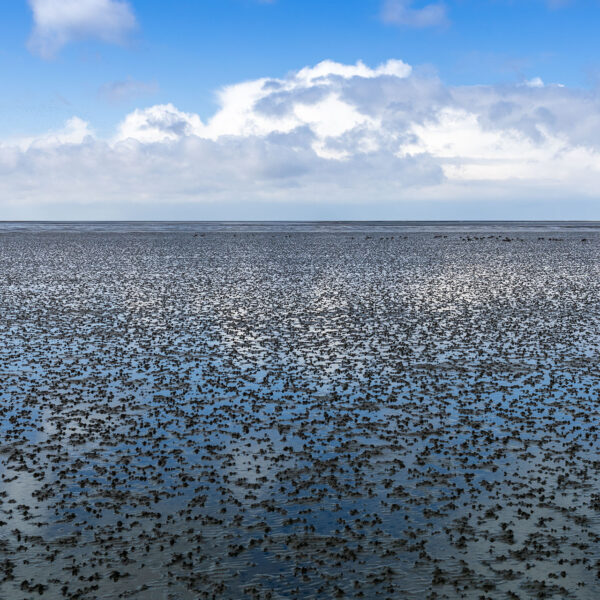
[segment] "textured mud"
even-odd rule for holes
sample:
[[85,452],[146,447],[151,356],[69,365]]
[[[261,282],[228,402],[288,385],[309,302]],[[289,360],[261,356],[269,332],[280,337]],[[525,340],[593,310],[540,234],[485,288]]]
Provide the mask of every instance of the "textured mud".
[[600,481],[599,426],[600,243],[597,234],[572,231],[553,233],[217,233],[63,233],[48,231],[36,234],[4,233],[0,243],[0,598],[153,598],[600,598]]

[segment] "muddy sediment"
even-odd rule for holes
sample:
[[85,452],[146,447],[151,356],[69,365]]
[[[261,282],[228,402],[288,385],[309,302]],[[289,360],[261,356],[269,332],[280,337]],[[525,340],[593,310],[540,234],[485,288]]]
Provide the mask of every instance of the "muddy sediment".
[[600,371],[600,236],[575,230],[556,232],[258,232],[80,233],[74,232],[10,233],[0,236],[0,599],[175,598],[600,598]]

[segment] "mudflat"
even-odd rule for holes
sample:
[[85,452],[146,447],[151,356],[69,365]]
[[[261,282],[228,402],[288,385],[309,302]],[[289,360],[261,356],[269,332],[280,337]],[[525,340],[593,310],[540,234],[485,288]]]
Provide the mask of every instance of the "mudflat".
[[584,226],[384,226],[376,224],[300,227],[291,226],[106,226],[5,227],[0,233],[0,598],[166,598],[598,598],[600,594],[600,370],[600,238],[597,229]]

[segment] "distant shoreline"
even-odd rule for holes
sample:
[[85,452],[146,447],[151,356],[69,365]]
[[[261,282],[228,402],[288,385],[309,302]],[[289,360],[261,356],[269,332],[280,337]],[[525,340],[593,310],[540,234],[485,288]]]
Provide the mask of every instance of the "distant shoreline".
[[172,233],[180,234],[193,233],[339,233],[384,232],[388,234],[395,233],[438,233],[549,232],[600,232],[600,221],[483,221],[479,220],[443,221],[341,221],[330,221],[0,221],[0,234],[21,233]]

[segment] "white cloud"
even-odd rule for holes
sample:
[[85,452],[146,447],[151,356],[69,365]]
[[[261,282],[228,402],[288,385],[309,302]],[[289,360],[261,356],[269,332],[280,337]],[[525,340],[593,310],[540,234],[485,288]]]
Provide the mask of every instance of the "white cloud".
[[524,85],[534,88],[539,88],[544,87],[544,83],[542,79],[539,77],[535,77],[531,79],[526,81],[525,81]]
[[[75,117],[61,130],[31,138],[0,142],[0,197],[4,199],[3,211],[68,203],[73,206],[93,205],[99,217],[103,206],[129,206],[148,217],[176,205],[224,207],[234,204],[257,207],[251,215],[258,219],[263,202],[279,205],[285,217],[285,205],[339,205],[338,217],[344,217],[352,207],[364,207],[363,215],[369,216],[369,206],[378,205],[385,216],[405,203],[478,201],[478,207],[493,198],[514,206],[519,199],[579,198],[594,203],[600,186],[600,97],[596,93],[551,85],[523,85],[447,87],[436,78],[415,73],[401,61],[390,61],[373,69],[361,63],[346,65],[327,61],[277,79],[265,78],[231,85],[218,92],[219,110],[207,120],[168,104],[136,110],[126,115],[109,140],[95,138],[91,125]],[[225,207],[219,217],[236,217]]]
[[401,60],[390,59],[386,62],[373,69],[368,67],[361,60],[353,65],[346,65],[329,60],[325,60],[312,67],[306,67],[302,69],[294,75],[294,79],[308,83],[313,83],[322,78],[326,80],[334,76],[339,76],[345,78],[360,77],[369,79],[385,75],[393,76],[402,78],[410,75],[412,68]]
[[171,104],[166,105],[157,105],[144,110],[136,110],[128,115],[118,128],[116,140],[133,140],[144,143],[150,143],[171,141],[190,136],[201,136],[205,128],[197,115],[185,113],[177,109]]
[[415,143],[404,146],[402,150],[407,155],[426,152],[435,157],[443,166],[447,181],[462,182],[513,182],[517,181],[559,184],[577,187],[575,177],[584,177],[580,184],[587,185],[590,168],[594,172],[594,181],[600,180],[600,152],[597,148],[573,146],[565,136],[553,134],[544,126],[539,126],[544,138],[542,144],[516,128],[502,129],[483,127],[477,114],[459,108],[448,108],[441,111],[434,121],[414,125],[412,130],[415,136]]
[[129,3],[124,0],[28,0],[33,13],[34,27],[28,43],[30,50],[44,58],[51,58],[68,42],[91,38],[110,43],[122,43],[126,37],[136,26],[136,19]]
[[24,137],[5,141],[1,146],[15,146],[24,151],[33,148],[57,148],[67,145],[78,145],[82,144],[86,141],[93,139],[93,132],[89,123],[77,117],[73,117],[68,120],[61,129],[47,132],[37,136]]
[[375,68],[369,68],[360,61],[354,65],[346,65],[326,60],[313,67],[307,67],[282,79],[262,79],[235,84],[222,89],[218,95],[220,110],[204,125],[198,116],[181,112],[171,105],[155,106],[145,110],[139,110],[127,116],[119,128],[116,140],[124,140],[129,138],[144,142],[174,140],[180,135],[194,135],[214,140],[224,136],[263,136],[273,133],[289,133],[299,128],[308,127],[313,137],[312,148],[320,157],[343,156],[347,154],[328,147],[327,139],[338,137],[360,126],[364,126],[371,130],[379,128],[377,118],[364,113],[352,103],[342,98],[345,88],[354,81],[387,80],[395,81],[407,78],[411,72],[410,66],[398,60],[390,60]]
[[396,25],[421,28],[446,25],[448,21],[446,8],[443,3],[432,3],[419,8],[413,6],[414,2],[411,0],[385,0],[382,11],[382,18],[385,23]]

